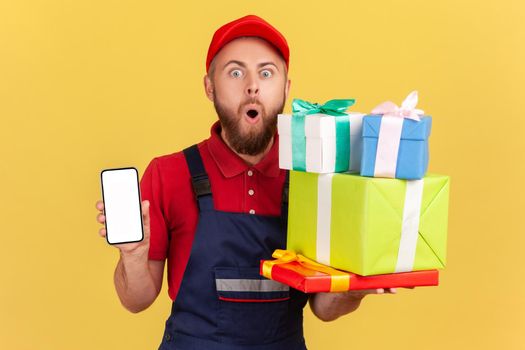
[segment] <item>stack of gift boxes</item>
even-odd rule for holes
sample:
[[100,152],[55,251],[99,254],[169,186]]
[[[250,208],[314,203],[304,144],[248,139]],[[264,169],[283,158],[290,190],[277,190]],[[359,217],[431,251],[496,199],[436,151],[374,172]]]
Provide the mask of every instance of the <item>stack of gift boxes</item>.
[[415,90],[405,99],[400,107],[392,102],[384,102],[372,110],[371,114],[346,112],[355,100],[332,100],[322,105],[294,99],[292,105],[293,115],[278,115],[279,151],[280,167],[290,171],[287,248],[273,252],[275,260],[260,261],[262,275],[306,292],[324,292],[363,289],[438,285],[438,269],[445,267],[448,212],[449,176],[427,174],[428,160],[428,142],[432,118],[416,108],[418,96]]

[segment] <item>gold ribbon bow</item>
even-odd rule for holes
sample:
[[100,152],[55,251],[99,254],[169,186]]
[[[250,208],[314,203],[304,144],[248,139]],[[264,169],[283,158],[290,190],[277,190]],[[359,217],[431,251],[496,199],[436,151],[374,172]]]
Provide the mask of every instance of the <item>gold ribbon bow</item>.
[[262,269],[263,275],[264,276],[272,280],[272,269],[274,265],[280,264],[284,264],[296,261],[304,267],[313,270],[325,273],[331,276],[331,286],[330,291],[333,292],[348,291],[350,286],[350,274],[313,261],[300,254],[296,254],[294,250],[288,250],[276,249],[272,255],[277,260],[268,260],[264,261]]

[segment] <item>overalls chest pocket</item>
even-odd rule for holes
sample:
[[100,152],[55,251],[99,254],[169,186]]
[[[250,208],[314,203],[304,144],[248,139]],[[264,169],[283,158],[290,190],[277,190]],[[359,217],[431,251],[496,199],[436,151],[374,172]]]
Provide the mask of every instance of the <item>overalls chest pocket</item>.
[[283,336],[288,332],[287,328],[290,308],[290,291],[288,286],[272,280],[267,279],[260,275],[258,267],[249,268],[237,267],[216,267],[214,271],[218,302],[218,336],[226,341],[236,344],[262,344]]

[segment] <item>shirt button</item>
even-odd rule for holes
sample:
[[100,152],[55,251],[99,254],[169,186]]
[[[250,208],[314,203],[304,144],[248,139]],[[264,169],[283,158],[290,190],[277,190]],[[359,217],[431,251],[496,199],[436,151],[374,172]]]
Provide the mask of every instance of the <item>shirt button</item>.
[[254,190],[252,189],[251,188],[248,192],[249,195],[252,196],[254,195]]
[[251,214],[255,214],[255,210],[254,209],[250,209],[249,212]]
[[252,170],[248,170],[247,174],[249,175],[247,176],[252,176],[253,175],[253,171]]

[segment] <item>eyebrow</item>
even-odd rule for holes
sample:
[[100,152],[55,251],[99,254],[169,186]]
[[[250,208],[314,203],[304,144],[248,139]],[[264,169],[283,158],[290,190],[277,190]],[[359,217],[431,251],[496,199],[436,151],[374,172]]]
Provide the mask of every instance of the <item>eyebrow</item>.
[[[236,60],[229,60],[223,67],[223,71],[228,65],[232,64],[236,64],[244,68],[246,67],[246,64],[244,62]],[[279,69],[276,64],[270,61],[268,62],[263,62],[258,64],[257,67],[258,68],[265,67],[263,66],[269,65],[273,65],[279,72]]]

